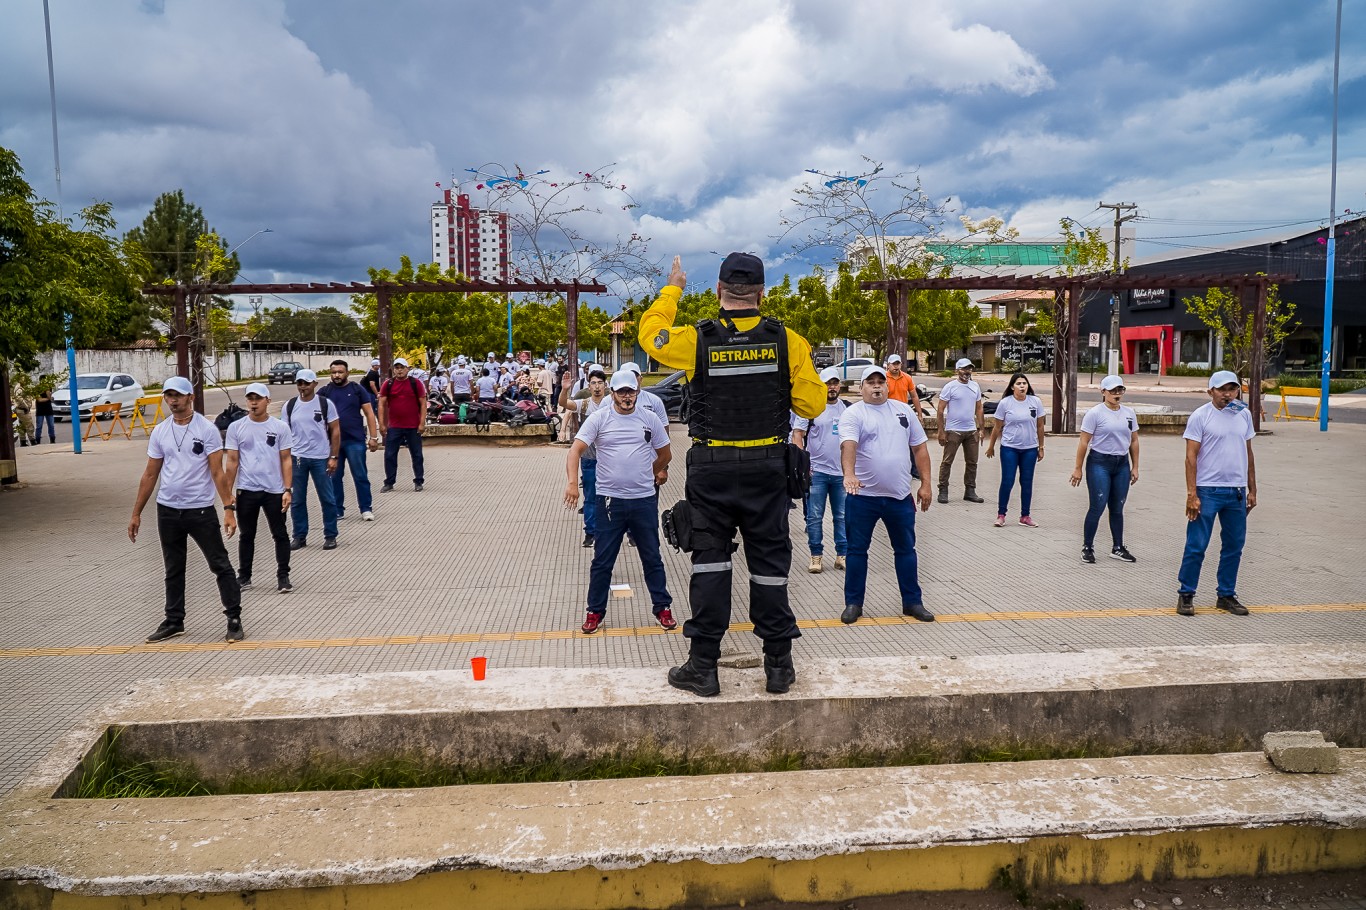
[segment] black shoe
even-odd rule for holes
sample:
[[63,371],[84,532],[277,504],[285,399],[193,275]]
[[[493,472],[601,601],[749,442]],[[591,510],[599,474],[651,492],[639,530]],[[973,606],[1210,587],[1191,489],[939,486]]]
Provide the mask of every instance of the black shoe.
[[306,538],[298,537],[294,537],[290,544],[290,550],[297,550],[306,547]]
[[916,604],[903,607],[903,615],[912,617],[921,622],[935,622],[935,616],[922,605]]
[[1233,615],[1241,616],[1245,616],[1249,614],[1248,609],[1240,603],[1236,596],[1231,595],[1217,597],[1216,607],[1221,610],[1225,610]]
[[668,673],[668,682],[674,687],[705,697],[710,697],[719,694],[720,689],[715,659],[709,660],[692,656],[680,667],[671,668]]
[[390,483],[385,483],[381,488],[380,493],[388,493],[393,492],[394,488],[394,484]]
[[158,628],[145,639],[147,643],[153,643],[184,635],[184,628],[183,624],[165,620],[160,624]]
[[938,502],[941,504],[947,504],[949,501],[949,494],[947,488],[940,488],[938,494]]
[[249,578],[239,576],[237,580],[239,585],[239,589],[244,591],[252,587],[252,580]]
[[595,539],[593,535],[585,534],[584,539],[581,546],[584,548],[593,548],[595,545]]
[[422,482],[414,482],[414,491],[419,492],[423,491],[424,487]]
[[780,657],[765,655],[764,664],[766,679],[766,691],[773,694],[782,694],[787,692],[795,681],[795,671],[790,654]]
[[337,548],[337,537],[326,537],[323,547],[324,550],[332,550]]
[[851,604],[846,606],[840,617],[841,622],[845,624],[853,624],[861,617],[863,610],[861,605]]
[[1134,564],[1137,560],[1124,546],[1120,545],[1113,548],[1110,558],[1119,560]]
[[234,642],[243,640],[245,636],[242,624],[239,618],[232,617],[227,620],[227,628],[225,640],[229,642]]
[[637,545],[633,538],[628,536],[627,542],[629,547],[635,548]]
[[1179,593],[1178,598],[1177,614],[1183,616],[1195,616],[1195,611],[1193,604],[1193,594],[1187,593]]
[[293,586],[288,575],[286,575],[279,578],[277,582],[277,589],[278,593],[289,593],[293,591]]
[[964,500],[975,503],[983,503],[985,500],[977,494],[974,489],[969,489],[965,491]]
[[1082,562],[1089,564],[1094,564],[1096,561],[1093,548],[1091,547],[1084,547],[1082,551]]

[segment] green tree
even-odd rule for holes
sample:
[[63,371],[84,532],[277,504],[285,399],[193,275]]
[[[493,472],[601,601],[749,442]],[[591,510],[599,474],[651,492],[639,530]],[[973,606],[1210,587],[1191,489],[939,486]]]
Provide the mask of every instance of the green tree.
[[332,306],[322,306],[315,309],[297,309],[286,307],[266,308],[251,318],[248,327],[253,341],[296,344],[363,345],[365,336],[354,318]]
[[149,266],[139,252],[117,238],[109,202],[98,202],[81,210],[73,222],[61,219],[50,202],[37,198],[24,178],[18,155],[0,146],[0,360],[13,361],[26,371],[34,368],[38,353],[64,347],[68,330],[77,346],[89,346],[119,331],[119,323],[132,311]]
[[[240,269],[240,261],[236,253],[227,256],[228,245],[210,226],[201,208],[186,199],[182,189],[160,194],[142,224],[129,230],[124,236],[125,242],[138,245],[150,266],[149,279],[157,283],[190,284],[207,281],[228,284],[234,281]],[[169,327],[172,321],[172,303],[170,297],[158,296],[149,299],[147,311],[151,318]],[[211,304],[219,309],[231,310],[232,304],[228,298],[214,297]],[[201,237],[213,237],[212,247],[202,244]],[[191,313],[196,301],[191,300]]]
[[[1246,376],[1255,342],[1253,335],[1255,311],[1249,306],[1245,306],[1238,293],[1227,288],[1209,288],[1204,295],[1185,298],[1186,310],[1208,326],[1223,345],[1225,364],[1242,376]],[[1295,308],[1294,303],[1280,299],[1277,285],[1271,284],[1267,287],[1264,350],[1264,363],[1276,356],[1287,338],[1294,332],[1299,323],[1294,319]]]
[[[404,349],[422,348],[429,366],[447,361],[454,355],[463,352],[480,359],[479,355],[487,350],[502,351],[506,348],[506,307],[501,297],[484,293],[463,293],[454,291],[390,295],[390,325],[396,347]],[[410,258],[403,255],[398,271],[373,268],[368,270],[372,282],[452,281],[452,288],[458,288],[458,274],[453,269],[443,273],[436,263],[425,263],[414,266]],[[352,310],[360,320],[363,338],[377,338],[377,303],[374,294],[352,296]]]

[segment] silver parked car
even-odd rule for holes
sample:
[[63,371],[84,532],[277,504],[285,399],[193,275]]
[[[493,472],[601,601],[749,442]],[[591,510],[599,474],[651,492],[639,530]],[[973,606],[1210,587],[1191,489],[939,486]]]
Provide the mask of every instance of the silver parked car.
[[[78,410],[82,418],[88,418],[94,406],[103,404],[118,403],[123,405],[120,411],[121,416],[131,415],[136,400],[145,394],[142,386],[132,376],[122,373],[91,373],[77,375]],[[52,395],[55,420],[59,421],[71,416],[69,385],[62,385],[54,390]]]

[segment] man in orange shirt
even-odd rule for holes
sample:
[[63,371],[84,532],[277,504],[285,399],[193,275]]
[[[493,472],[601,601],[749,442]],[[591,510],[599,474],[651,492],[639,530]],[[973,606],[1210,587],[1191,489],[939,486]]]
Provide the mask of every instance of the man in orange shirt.
[[918,419],[923,425],[923,418],[920,408],[920,401],[915,389],[911,375],[902,371],[902,357],[897,354],[890,354],[886,360],[887,372],[886,378],[887,384],[887,397],[909,404],[913,409]]

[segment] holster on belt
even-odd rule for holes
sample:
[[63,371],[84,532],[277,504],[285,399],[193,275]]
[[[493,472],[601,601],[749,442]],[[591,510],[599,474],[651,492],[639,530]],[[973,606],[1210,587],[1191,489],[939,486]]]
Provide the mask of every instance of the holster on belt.
[[787,494],[793,500],[803,499],[809,491],[811,483],[811,464],[809,452],[794,445],[787,444],[786,452]]
[[683,552],[690,552],[694,549],[692,508],[686,500],[680,500],[670,509],[664,510],[661,515],[661,524],[664,537],[669,545]]

